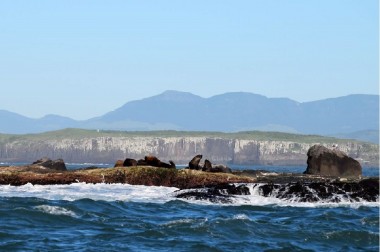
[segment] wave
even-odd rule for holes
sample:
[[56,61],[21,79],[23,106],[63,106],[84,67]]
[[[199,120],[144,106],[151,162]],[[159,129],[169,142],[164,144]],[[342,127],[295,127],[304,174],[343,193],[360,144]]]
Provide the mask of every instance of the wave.
[[102,183],[98,184],[74,183],[69,185],[33,185],[29,183],[22,186],[16,186],[4,185],[0,186],[0,197],[33,197],[51,200],[60,200],[73,201],[83,199],[87,199],[109,201],[123,201],[146,202],[151,202],[164,203],[170,200],[170,194],[178,188],[151,186],[134,185],[124,184],[106,184]]
[[[193,198],[179,199],[176,197],[178,193],[186,191],[173,187],[150,186],[121,184],[97,184],[75,183],[68,185],[36,185],[28,184],[21,186],[0,185],[0,197],[32,197],[50,200],[57,200],[74,201],[84,199],[89,199],[97,201],[118,201],[133,202],[156,203],[162,204],[167,202],[180,200],[187,203],[207,205],[207,204],[218,205],[230,205],[237,206],[241,205],[262,206],[272,205],[284,207],[345,207],[358,208],[363,206],[370,207],[380,207],[379,200],[375,202],[370,202],[363,200],[356,201],[354,202],[348,198],[340,195],[335,195],[335,197],[341,197],[339,201],[332,202],[331,200],[326,200],[322,199],[315,202],[303,202],[295,196],[291,198],[278,198],[275,194],[268,196],[263,196],[259,188],[258,184],[248,184],[250,195],[233,195],[228,202],[207,200],[200,200]],[[72,214],[64,209],[54,207],[41,206],[36,209],[53,214]],[[244,216],[238,216],[235,218],[244,218]]]
[[78,217],[75,212],[74,212],[63,207],[46,205],[40,205],[33,208],[40,211],[46,213],[53,215],[61,215],[73,217],[77,218]]

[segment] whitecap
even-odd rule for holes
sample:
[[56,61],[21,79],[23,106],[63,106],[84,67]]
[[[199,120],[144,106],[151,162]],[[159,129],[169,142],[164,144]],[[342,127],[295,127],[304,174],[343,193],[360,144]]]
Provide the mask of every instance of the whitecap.
[[102,183],[98,184],[74,183],[69,185],[32,185],[31,183],[21,186],[0,185],[0,197],[32,197],[50,200],[61,200],[72,201],[86,199],[109,201],[144,202],[151,203],[165,203],[174,200],[180,200],[191,204],[212,205],[230,205],[239,206],[243,205],[258,206],[276,205],[282,207],[306,207],[310,208],[323,207],[335,208],[336,207],[343,207],[358,208],[363,206],[370,207],[380,207],[379,199],[375,202],[370,202],[362,200],[357,202],[353,202],[342,197],[338,203],[325,200],[320,200],[317,202],[300,202],[300,199],[296,197],[285,199],[276,198],[275,195],[267,197],[262,196],[259,189],[259,184],[247,184],[250,191],[250,195],[235,195],[231,197],[231,203],[214,203],[207,200],[185,199],[179,199],[175,197],[178,188],[172,187],[152,186],[121,184],[106,184]]
[[178,225],[182,224],[186,224],[195,222],[195,220],[193,219],[187,218],[183,218],[185,219],[179,219],[166,222],[167,223],[162,224],[163,226],[167,226],[169,227]]
[[34,208],[42,212],[47,213],[53,215],[61,215],[73,217],[75,218],[78,217],[74,212],[63,207],[46,205],[41,205],[34,207]]
[[237,214],[233,216],[233,219],[242,220],[250,220],[250,218],[245,214]]
[[82,199],[86,199],[110,201],[122,201],[145,202],[165,203],[173,199],[170,194],[179,189],[172,187],[150,186],[122,184],[106,184],[102,183],[98,184],[74,183],[69,185],[33,185],[29,183],[25,185],[21,186],[0,185],[0,197],[33,197],[51,200],[62,200],[73,201]]

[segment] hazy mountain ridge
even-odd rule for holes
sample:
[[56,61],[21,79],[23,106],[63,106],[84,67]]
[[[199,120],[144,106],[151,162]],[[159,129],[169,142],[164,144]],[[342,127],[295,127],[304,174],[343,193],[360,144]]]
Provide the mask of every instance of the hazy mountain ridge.
[[[203,131],[215,131],[232,132],[246,130],[252,130],[279,131],[309,134],[332,135],[339,136],[361,131],[373,130],[378,131],[379,127],[379,95],[353,95],[310,102],[301,103],[285,98],[268,98],[264,96],[250,93],[240,92],[227,93],[205,98],[186,92],[168,91],[161,94],[143,99],[128,102],[115,110],[98,117],[83,121],[77,121],[64,117],[52,115],[46,116],[40,119],[32,119],[0,109],[0,133],[34,133],[71,127],[93,129],[126,130],[166,130]],[[374,134],[370,141],[379,143]],[[359,136],[353,134],[354,138]]]

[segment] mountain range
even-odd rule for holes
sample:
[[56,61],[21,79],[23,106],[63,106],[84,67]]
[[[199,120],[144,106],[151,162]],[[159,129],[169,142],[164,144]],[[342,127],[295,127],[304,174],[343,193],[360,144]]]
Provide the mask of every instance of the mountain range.
[[379,121],[379,95],[363,95],[359,94],[302,103],[286,98],[268,98],[264,96],[245,92],[232,92],[205,98],[187,92],[171,91],[166,91],[161,94],[143,99],[127,102],[122,106],[101,116],[81,121],[56,115],[47,115],[39,119],[34,119],[4,110],[0,110],[0,133],[9,133],[16,134],[35,133],[66,128],[77,128],[107,130],[121,130],[138,131],[161,130],[202,131],[214,131],[231,132],[255,130],[287,132],[305,134],[314,134],[355,138],[360,140],[363,135],[370,139],[361,139],[378,143]]

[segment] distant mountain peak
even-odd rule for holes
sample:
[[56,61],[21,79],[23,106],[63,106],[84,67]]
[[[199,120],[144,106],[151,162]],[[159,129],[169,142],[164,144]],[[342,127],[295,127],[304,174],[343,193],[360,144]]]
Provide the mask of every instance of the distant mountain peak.
[[72,120],[74,120],[68,117],[63,116],[54,114],[48,114],[39,119],[61,119],[63,118]]
[[136,130],[169,129],[199,131],[221,131],[226,132],[257,129],[268,130],[295,131],[306,134],[342,134],[369,129],[379,129],[379,95],[352,95],[310,102],[299,103],[287,98],[269,98],[262,95],[246,92],[230,92],[213,96],[208,98],[203,98],[192,93],[173,90],[168,90],[157,95],[139,100],[131,101],[116,109],[101,116],[84,121],[79,121],[56,115],[50,115],[37,119],[27,118],[11,112],[0,110],[0,132],[7,133],[26,133],[39,132],[70,127],[99,129]]
[[146,99],[155,100],[160,100],[178,102],[190,102],[198,100],[203,99],[202,97],[195,95],[189,92],[178,91],[174,90],[167,90],[160,94]]

